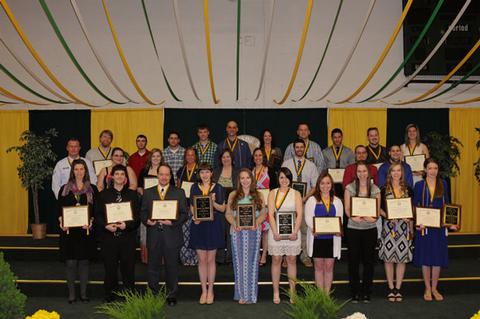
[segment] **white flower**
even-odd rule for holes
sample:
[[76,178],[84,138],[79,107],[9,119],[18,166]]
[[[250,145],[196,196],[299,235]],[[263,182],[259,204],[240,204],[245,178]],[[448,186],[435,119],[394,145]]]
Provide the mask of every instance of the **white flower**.
[[356,312],[349,316],[344,318],[345,319],[368,319],[365,315],[359,312]]

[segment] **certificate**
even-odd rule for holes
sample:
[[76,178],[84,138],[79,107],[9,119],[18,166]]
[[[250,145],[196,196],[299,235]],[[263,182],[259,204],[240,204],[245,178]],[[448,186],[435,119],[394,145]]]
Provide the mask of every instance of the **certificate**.
[[181,185],[181,188],[184,190],[186,198],[190,198],[190,192],[191,188],[194,183],[193,182],[183,181]]
[[339,168],[334,169],[330,168],[328,170],[328,174],[330,174],[332,178],[334,183],[342,183],[343,181],[343,180],[345,169]]
[[342,233],[341,217],[337,216],[333,216],[331,217],[313,217],[313,224],[314,228],[313,229],[315,234],[335,234]]
[[201,196],[194,196],[193,200],[194,212],[194,217],[196,220],[205,221],[210,221],[214,220],[213,205],[212,199],[210,195],[205,195]]
[[263,203],[266,207],[268,204],[268,198],[270,191],[270,189],[257,189],[257,191],[261,194],[263,202]]
[[110,203],[105,205],[106,207],[105,211],[106,221],[107,224],[129,221],[133,220],[133,216],[132,211],[131,202],[123,202],[119,203]]
[[378,209],[377,202],[376,198],[353,197],[351,199],[351,217],[369,217],[378,218]]
[[418,226],[422,225],[426,227],[440,228],[441,226],[441,209],[437,208],[420,207],[416,207],[416,226]]
[[150,216],[150,220],[176,220],[178,217],[178,200],[154,200],[152,203],[152,210]]
[[386,209],[387,219],[398,219],[413,218],[413,212],[412,201],[410,197],[406,198],[392,199],[386,199]]
[[71,206],[62,208],[62,223],[63,227],[73,228],[76,227],[82,227],[90,224],[89,215],[89,209],[88,205],[83,205],[79,206]]
[[418,155],[409,155],[404,157],[406,163],[409,164],[412,170],[412,171],[416,172],[423,171],[424,169],[424,162],[426,157],[425,154],[420,154]]
[[289,236],[293,234],[295,225],[295,220],[296,212],[292,211],[290,212],[276,212],[275,217],[276,219],[277,231],[281,238],[282,239],[288,239]]
[[305,197],[307,189],[307,184],[304,182],[293,182],[291,186],[293,189],[299,191],[303,198],[304,197]]
[[256,212],[255,205],[253,204],[239,204],[237,205],[236,214],[236,226],[242,229],[249,229],[256,226]]
[[154,177],[145,177],[144,180],[144,189],[148,189],[154,187],[156,187],[158,184],[158,178]]
[[442,219],[442,225],[445,226],[461,226],[461,207],[460,205],[452,204],[446,204],[443,206]]
[[105,160],[99,160],[93,161],[94,170],[96,175],[98,176],[103,168],[106,168],[111,166],[113,162],[109,159]]

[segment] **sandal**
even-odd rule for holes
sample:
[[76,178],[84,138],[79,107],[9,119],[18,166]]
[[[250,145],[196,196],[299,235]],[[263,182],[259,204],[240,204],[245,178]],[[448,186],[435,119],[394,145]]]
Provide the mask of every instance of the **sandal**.
[[395,291],[395,301],[398,302],[402,302],[403,300],[403,295],[401,294],[399,289],[395,289],[396,293]]
[[442,301],[444,300],[443,295],[442,295],[437,291],[439,290],[432,290],[432,294],[436,302],[437,301]]
[[423,294],[424,301],[430,302],[431,300],[432,302],[432,291],[430,290],[425,290],[424,295]]
[[395,302],[396,300],[396,293],[394,287],[393,289],[389,289],[389,294],[388,292],[387,298],[389,302]]
[[281,303],[281,300],[279,296],[275,296],[275,294],[273,298],[273,303],[277,305]]

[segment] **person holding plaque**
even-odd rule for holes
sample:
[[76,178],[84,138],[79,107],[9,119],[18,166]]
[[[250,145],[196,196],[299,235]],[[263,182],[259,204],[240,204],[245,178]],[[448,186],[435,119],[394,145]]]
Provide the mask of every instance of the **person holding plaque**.
[[[190,191],[191,187],[194,183],[198,181],[197,159],[195,150],[192,148],[186,148],[185,153],[184,165],[178,170],[177,175],[177,187],[184,189],[186,194],[187,200],[188,205],[190,205]],[[192,222],[191,216],[182,226],[183,235],[184,239],[184,243],[180,251],[180,260],[184,266],[193,266],[197,265],[197,255],[195,250],[188,248],[190,239],[190,226]]]
[[[307,238],[307,247],[308,255],[314,259],[315,281],[317,286],[329,295],[333,280],[334,259],[341,259],[341,227],[343,215],[343,205],[340,199],[334,195],[334,186],[333,179],[327,172],[323,172],[318,179],[312,196],[307,201],[305,205],[305,221],[308,227]],[[339,232],[326,234],[315,234],[314,219],[318,217],[339,217],[338,228]]]
[[[279,287],[282,258],[286,254],[288,279],[289,277],[290,295],[295,294],[295,283],[297,271],[296,260],[296,256],[300,254],[301,250],[301,234],[300,229],[303,217],[303,208],[302,195],[297,191],[290,187],[293,180],[292,172],[287,167],[282,167],[279,171],[278,180],[279,188],[273,190],[269,193],[268,204],[268,216],[270,225],[270,229],[268,235],[268,252],[272,257],[272,263],[271,268],[273,291],[273,304],[281,304]],[[281,214],[285,218],[279,219],[282,224],[276,222]]]
[[266,165],[272,168],[276,174],[280,168],[283,160],[283,156],[282,152],[280,148],[276,146],[271,130],[267,128],[262,131],[260,142],[260,148],[263,154],[266,159]]
[[404,179],[408,187],[413,188],[413,174],[410,165],[402,161],[402,153],[399,145],[395,144],[390,146],[389,153],[389,159],[382,164],[378,170],[378,186],[381,188],[385,186],[388,173],[389,169],[392,164],[399,163],[403,166],[404,175]]
[[406,176],[402,163],[398,162],[390,165],[386,180],[386,184],[381,190],[381,214],[384,219],[381,234],[381,243],[379,253],[380,259],[384,261],[384,266],[387,279],[388,288],[387,299],[391,302],[401,302],[403,299],[401,288],[406,266],[412,259],[412,238],[413,233],[412,229],[413,225],[412,219],[404,218],[392,218],[387,207],[387,200],[404,198],[408,198],[407,205],[404,210],[412,213],[411,202],[411,198],[413,198],[413,190],[407,185]]
[[[112,171],[114,166],[119,165],[125,165],[125,154],[123,148],[116,147],[111,151],[112,155],[111,159],[112,161],[112,165],[108,167],[103,168],[98,175],[97,186],[98,190],[102,191],[105,189],[113,187],[113,178]],[[126,165],[127,173],[127,177],[125,181],[125,185],[132,190],[136,191],[137,187],[137,178],[132,168]]]
[[379,131],[377,127],[371,127],[367,129],[367,137],[368,141],[367,150],[368,155],[366,160],[367,164],[372,164],[379,168],[381,164],[388,160],[387,150],[384,146],[380,145],[380,140]]
[[[147,275],[148,286],[154,294],[158,294],[160,291],[159,283],[160,279],[160,268],[162,257],[165,264],[165,275],[167,302],[168,306],[175,306],[177,302],[178,282],[178,262],[180,249],[183,244],[182,224],[188,219],[188,207],[184,191],[170,184],[171,175],[172,173],[169,164],[161,164],[158,170],[158,185],[145,190],[142,200],[141,213],[141,218],[142,222],[147,228],[147,246],[148,252]],[[163,204],[168,207],[163,211],[161,206],[154,203],[161,204],[167,202],[174,205]],[[159,207],[155,211],[154,207]]]
[[[255,178],[256,186],[257,189],[267,190],[277,188],[278,186],[278,179],[275,172],[273,168],[267,165],[267,161],[261,148],[256,148],[253,152],[253,166],[252,171]],[[260,266],[264,266],[267,260],[268,242],[268,236],[269,224],[267,219],[262,224],[261,228],[262,232],[262,254],[259,262]],[[265,207],[267,204],[268,197],[265,197],[263,200]]]
[[[423,160],[424,160],[430,157],[428,147],[424,144],[420,142],[420,132],[419,127],[415,124],[408,124],[405,130],[405,143],[400,146],[403,156],[404,161],[408,162],[407,156],[423,155]],[[422,180],[423,174],[421,168],[416,169],[412,166],[413,174],[413,182],[414,184],[421,180]]]
[[80,286],[80,300],[83,302],[88,302],[87,291],[89,268],[89,260],[95,256],[96,246],[94,236],[91,230],[91,218],[86,218],[90,220],[82,227],[69,228],[64,227],[63,218],[63,208],[75,206],[88,206],[88,210],[93,213],[95,199],[98,193],[95,185],[90,182],[90,176],[86,162],[82,159],[74,159],[71,164],[70,176],[67,183],[60,188],[58,195],[58,210],[60,226],[61,230],[59,244],[60,257],[66,264],[66,278],[68,289],[68,301],[70,304],[76,301],[75,286],[75,279],[78,271]]
[[[437,301],[442,301],[443,297],[437,290],[441,267],[448,267],[448,255],[447,230],[443,227],[437,228],[420,226],[416,229],[415,240],[415,247],[413,259],[414,266],[421,267],[425,286],[425,291],[423,297],[425,301],[432,301],[432,296]],[[428,158],[424,163],[424,167],[426,175],[425,179],[420,181],[415,184],[413,206],[434,208],[441,209],[443,205],[450,203],[448,187],[446,181],[438,178],[439,166],[436,160],[432,158]],[[458,230],[458,226],[451,226],[450,229],[454,230]]]
[[113,139],[113,133],[110,129],[105,129],[100,133],[99,138],[100,145],[96,148],[92,148],[87,152],[85,157],[92,162],[97,161],[101,161],[111,159],[112,153],[112,147],[111,147]]
[[197,135],[199,139],[198,142],[193,145],[192,148],[195,149],[198,161],[198,163],[206,163],[213,167],[217,150],[217,144],[210,140],[209,136],[210,132],[208,125],[204,124],[200,124],[197,128]]
[[[126,167],[122,165],[117,165],[112,168],[111,174],[113,181],[113,187],[108,188],[101,192],[96,205],[96,216],[95,221],[98,228],[99,239],[104,263],[105,274],[104,283],[104,287],[105,301],[110,302],[116,298],[114,293],[118,287],[118,280],[117,276],[119,266],[124,289],[133,291],[135,287],[135,266],[136,236],[138,227],[140,222],[139,217],[139,210],[140,206],[137,192],[128,188],[125,182],[127,178],[128,172]],[[110,205],[114,203],[126,203],[123,205]]]
[[[237,189],[230,194],[227,205],[226,218],[231,225],[230,229],[232,242],[233,265],[235,278],[234,299],[240,304],[249,304],[257,302],[258,290],[259,256],[258,252],[260,247],[261,231],[261,226],[266,216],[266,212],[261,193],[257,191],[252,172],[248,169],[241,169],[239,175],[239,185]],[[251,221],[253,221],[252,225],[244,225],[244,221],[241,217],[249,217],[249,212],[253,215]],[[240,206],[245,206],[246,215],[239,214]],[[260,148],[257,152],[261,153]]]
[[199,220],[195,218],[195,204],[190,206],[193,216],[193,223],[191,223],[189,248],[196,250],[198,261],[198,269],[202,292],[199,301],[200,304],[213,304],[214,300],[214,291],[213,291],[216,273],[216,255],[217,249],[223,249],[225,246],[224,225],[225,200],[223,187],[218,183],[213,183],[212,178],[212,168],[207,164],[200,164],[198,169],[200,178],[199,183],[194,184],[191,189],[191,204],[195,201],[195,196],[209,196],[213,212],[213,220]]
[[[356,163],[356,179],[346,187],[344,200],[345,206],[345,212],[349,219],[348,220],[346,233],[348,248],[348,257],[349,278],[352,297],[352,302],[358,303],[361,297],[364,303],[370,302],[374,271],[375,255],[375,248],[377,241],[377,234],[376,217],[379,210],[380,200],[380,190],[376,185],[371,182],[372,178],[365,161],[360,161]],[[373,212],[369,212],[368,216],[359,216],[357,212],[353,210],[351,204],[352,198],[359,198],[375,198],[377,203],[373,208]],[[362,286],[360,284],[360,277],[359,272],[360,264],[363,264]]]

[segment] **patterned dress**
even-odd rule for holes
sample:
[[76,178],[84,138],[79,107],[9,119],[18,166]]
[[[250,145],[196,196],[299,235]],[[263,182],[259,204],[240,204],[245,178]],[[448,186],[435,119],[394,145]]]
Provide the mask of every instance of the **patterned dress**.
[[[261,237],[261,230],[258,226],[256,230],[251,230],[231,231],[232,252],[234,271],[235,282],[234,295],[234,300],[243,300],[248,304],[257,302],[258,290],[259,256],[258,252],[260,247]],[[251,204],[251,198],[250,196],[242,199],[237,203],[242,204]],[[259,213],[257,210],[256,214],[258,218]],[[235,217],[236,212],[234,212]]]
[[[389,220],[384,217],[383,226],[381,233],[381,246],[379,252],[379,258],[385,262],[398,263],[407,263],[412,261],[413,254],[412,251],[412,242],[410,236],[409,224],[403,220]],[[381,197],[382,201],[381,204],[384,211],[386,210],[386,199],[392,199],[396,198],[393,193],[393,192],[384,187],[381,192]],[[400,198],[413,197],[413,192],[409,187],[407,190]]]

